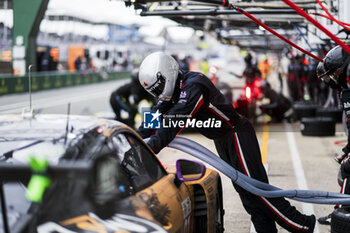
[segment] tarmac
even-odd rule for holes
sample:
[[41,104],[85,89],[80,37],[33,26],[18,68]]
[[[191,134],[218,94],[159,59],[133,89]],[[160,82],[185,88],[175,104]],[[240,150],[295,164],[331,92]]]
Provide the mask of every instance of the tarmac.
[[[327,137],[313,137],[301,135],[299,128],[301,124],[278,123],[280,124],[260,125],[255,126],[257,132],[257,136],[261,149],[268,151],[262,153],[266,158],[266,162],[265,166],[268,173],[270,184],[286,190],[303,189],[317,190],[339,192],[340,188],[337,182],[337,177],[339,166],[333,159],[334,155],[341,151],[341,145],[346,142],[346,136],[342,129],[342,124],[337,125],[337,132],[335,136]],[[242,233],[255,232],[250,221],[250,217],[244,209],[239,198],[238,194],[233,187],[230,179],[221,174],[223,185],[223,195],[225,213],[224,220],[226,233]],[[298,202],[291,200],[289,201],[300,211],[306,214],[315,214],[317,218],[331,213],[333,209],[333,205],[318,205]],[[179,158],[186,158],[196,160],[192,157],[184,154],[173,149],[167,148],[161,151],[158,156],[162,162],[172,164]],[[216,154],[214,142],[199,134],[191,133],[182,135],[191,139],[205,146]],[[323,233],[330,232],[330,227],[317,224],[316,228],[314,232]],[[278,226],[278,232],[289,232]]]

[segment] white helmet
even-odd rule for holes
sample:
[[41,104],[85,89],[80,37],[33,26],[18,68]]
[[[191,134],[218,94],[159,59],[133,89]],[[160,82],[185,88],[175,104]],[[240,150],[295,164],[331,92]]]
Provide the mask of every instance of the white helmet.
[[163,101],[170,101],[172,97],[174,92],[175,86],[179,71],[179,66],[175,59],[169,55],[168,55],[163,52],[156,52],[149,55],[145,58],[141,64],[139,71],[139,80],[144,89],[148,91],[149,93]]

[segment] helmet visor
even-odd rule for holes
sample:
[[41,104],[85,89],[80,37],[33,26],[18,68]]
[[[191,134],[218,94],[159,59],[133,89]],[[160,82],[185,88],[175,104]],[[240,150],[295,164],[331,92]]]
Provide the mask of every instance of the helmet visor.
[[165,85],[165,79],[161,73],[159,71],[157,74],[157,81],[152,85],[148,88],[147,87],[147,91],[153,95],[153,96],[158,97],[161,95],[164,89]]

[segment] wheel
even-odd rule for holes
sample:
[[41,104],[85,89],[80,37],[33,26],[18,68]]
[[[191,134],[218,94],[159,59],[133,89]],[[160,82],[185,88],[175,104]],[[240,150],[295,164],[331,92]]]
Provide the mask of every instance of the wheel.
[[331,136],[335,135],[335,122],[333,118],[325,117],[307,117],[301,119],[301,131],[302,135],[309,136]]
[[299,120],[304,117],[313,117],[316,115],[316,111],[319,106],[314,104],[302,103],[297,103],[293,105],[294,114],[296,119]]
[[331,219],[331,233],[346,233],[350,232],[350,211],[349,207],[344,207],[336,209],[332,214]]
[[215,228],[215,232],[218,233],[223,233],[224,231],[224,215],[223,202],[222,191],[221,180],[219,180],[219,183],[217,188],[216,197],[216,204],[217,202],[216,209],[216,215]]
[[318,108],[316,112],[316,116],[323,117],[329,117],[333,118],[336,122],[342,122],[342,117],[343,113],[342,109],[336,108]]

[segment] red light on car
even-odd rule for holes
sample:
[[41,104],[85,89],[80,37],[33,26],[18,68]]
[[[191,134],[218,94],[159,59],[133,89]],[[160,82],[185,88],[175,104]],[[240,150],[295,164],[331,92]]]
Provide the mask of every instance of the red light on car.
[[245,89],[245,95],[247,99],[250,99],[251,97],[251,93],[252,95],[251,90],[251,89],[248,85]]

